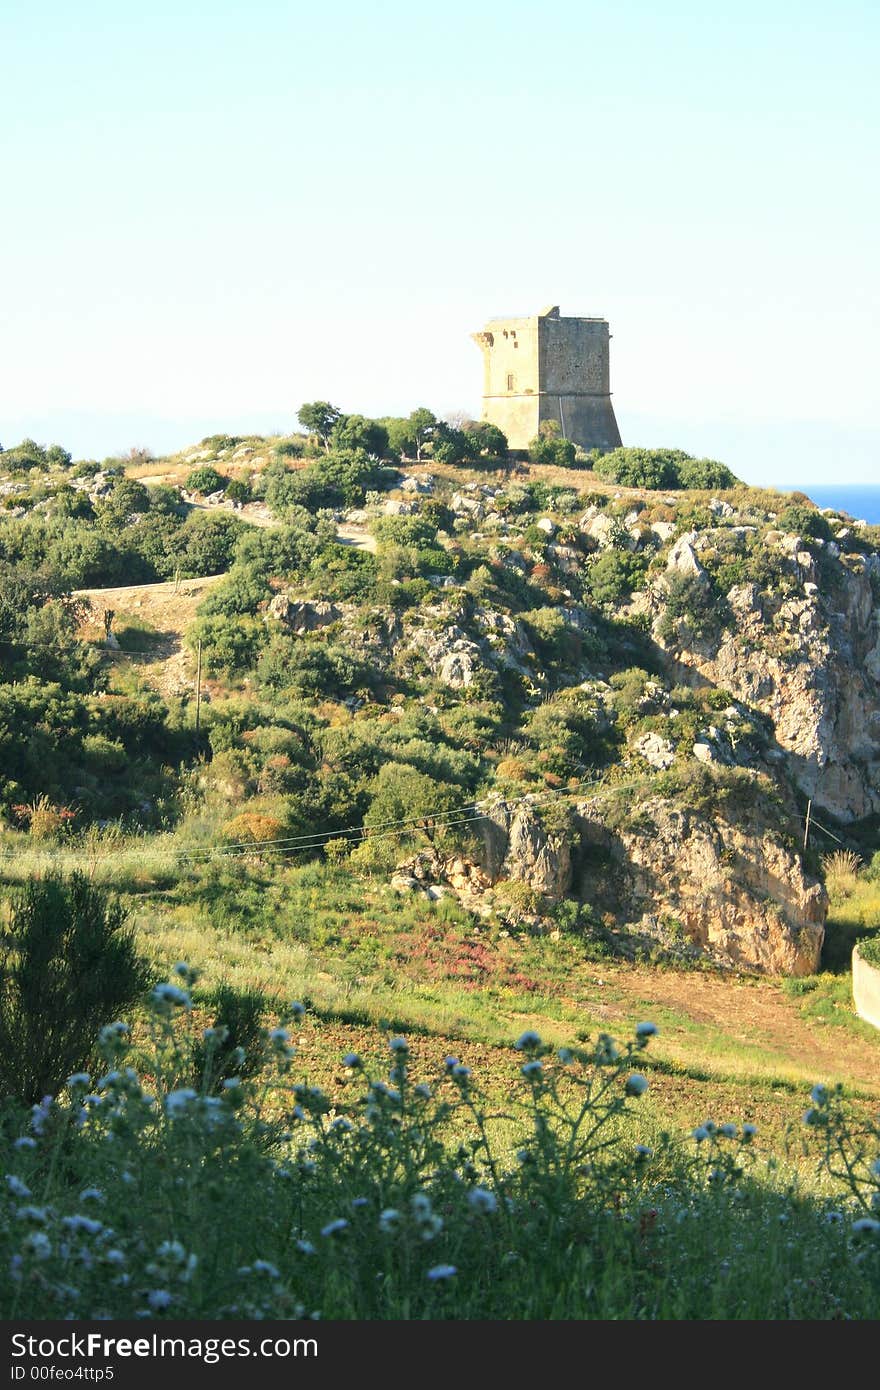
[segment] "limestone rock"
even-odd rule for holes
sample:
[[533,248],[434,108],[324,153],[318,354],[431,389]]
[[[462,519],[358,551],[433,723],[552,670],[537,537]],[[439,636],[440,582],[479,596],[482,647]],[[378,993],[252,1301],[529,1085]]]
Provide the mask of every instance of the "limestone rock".
[[695,576],[701,578],[705,578],[705,570],[698,560],[694,547],[696,532],[688,532],[679,537],[671,549],[667,558],[667,569],[681,574]]
[[528,799],[512,806],[501,800],[492,804],[479,824],[486,848],[486,872],[493,882],[502,879],[524,882],[554,902],[564,897],[571,885],[572,873],[570,833],[566,830],[547,830],[542,823],[536,806]]
[[300,601],[292,600],[288,594],[279,593],[269,602],[266,617],[280,622],[292,632],[299,635],[325,627],[339,620],[342,616],[342,610],[332,602],[316,600]]
[[[641,802],[636,822],[610,831],[602,823],[603,805],[600,797],[578,804],[585,841],[609,849],[619,877],[618,896],[629,901],[630,921],[646,913],[668,914],[681,922],[691,941],[737,967],[768,974],[809,975],[817,969],[823,940],[827,898],[822,884],[806,875],[799,857],[780,837],[767,812],[740,810],[730,819],[680,807],[659,796]],[[581,885],[583,896],[590,900],[592,886],[588,880]]]
[[671,741],[654,732],[649,732],[636,739],[633,745],[635,751],[653,767],[659,770],[667,770],[675,760],[675,750]]

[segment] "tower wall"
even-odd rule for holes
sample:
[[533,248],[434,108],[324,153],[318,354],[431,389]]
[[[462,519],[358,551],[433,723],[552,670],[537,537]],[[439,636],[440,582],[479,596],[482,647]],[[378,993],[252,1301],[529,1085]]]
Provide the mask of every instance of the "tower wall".
[[586,318],[562,318],[551,313],[538,318],[539,340],[540,420],[556,419],[566,437],[586,449],[598,448],[605,451],[620,446],[621,440],[610,396],[610,335],[607,320]]
[[503,430],[512,449],[526,449],[543,420],[558,420],[566,437],[586,449],[610,450],[622,443],[610,398],[609,329],[606,320],[591,318],[562,318],[555,306],[531,318],[492,319],[483,332],[473,335],[484,355],[483,417]]
[[472,336],[482,350],[484,361],[483,418],[497,425],[506,435],[511,448],[524,450],[539,431],[539,319],[535,317],[491,320],[484,331]]

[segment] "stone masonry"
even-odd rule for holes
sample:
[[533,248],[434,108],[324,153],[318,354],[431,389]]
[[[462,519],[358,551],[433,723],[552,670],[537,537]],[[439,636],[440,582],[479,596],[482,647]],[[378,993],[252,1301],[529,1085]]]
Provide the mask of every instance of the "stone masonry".
[[557,420],[563,436],[586,449],[610,450],[622,444],[611,400],[609,358],[609,326],[603,318],[562,318],[556,305],[532,317],[491,319],[484,330],[471,336],[484,354],[483,418],[499,427],[505,434],[512,449],[524,451],[544,420]]

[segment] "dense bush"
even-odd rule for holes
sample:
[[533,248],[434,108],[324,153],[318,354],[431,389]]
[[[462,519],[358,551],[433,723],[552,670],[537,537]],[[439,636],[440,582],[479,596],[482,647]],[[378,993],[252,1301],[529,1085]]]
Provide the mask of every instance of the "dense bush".
[[813,505],[795,503],[789,505],[778,515],[776,524],[780,530],[799,535],[808,539],[821,539],[827,541],[834,537],[827,518]]
[[570,468],[574,467],[576,462],[576,451],[575,446],[571,441],[554,434],[547,433],[536,437],[529,442],[529,459],[533,462],[539,464]]
[[627,448],[621,447],[607,453],[595,462],[595,470],[599,476],[619,485],[656,490],[691,488],[721,489],[735,486],[738,481],[733,473],[725,466],[712,460],[694,458],[681,450],[669,449]]
[[590,563],[585,576],[585,589],[591,600],[598,605],[612,606],[626,599],[643,584],[647,567],[646,557],[610,548],[600,554]]
[[351,507],[362,505],[367,491],[380,487],[386,476],[385,466],[362,449],[332,451],[312,461],[304,468],[294,471],[287,468],[280,460],[270,465],[265,474],[267,503],[280,516],[287,517],[300,508],[313,510],[343,506]]
[[229,481],[227,477],[219,473],[216,469],[209,465],[201,465],[189,473],[185,485],[188,491],[204,495],[211,494],[225,489]]
[[124,909],[79,872],[68,880],[49,878],[29,882],[13,900],[10,923],[0,933],[0,1093],[32,1104],[58,1091],[71,1073],[92,1066],[100,1028],[136,1002],[150,980],[148,968],[135,949],[133,931],[125,925]]
[[658,633],[665,644],[673,645],[683,640],[681,625],[686,629],[684,639],[701,639],[720,633],[729,617],[729,610],[714,586],[703,576],[675,572],[669,579],[664,610]]

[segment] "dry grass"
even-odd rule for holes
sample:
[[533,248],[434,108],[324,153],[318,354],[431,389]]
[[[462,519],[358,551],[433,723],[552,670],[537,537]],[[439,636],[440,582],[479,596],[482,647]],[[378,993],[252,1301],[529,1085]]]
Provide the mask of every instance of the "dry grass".
[[821,863],[827,889],[831,898],[848,897],[856,890],[859,872],[862,866],[859,856],[851,850],[837,850],[822,857]]

